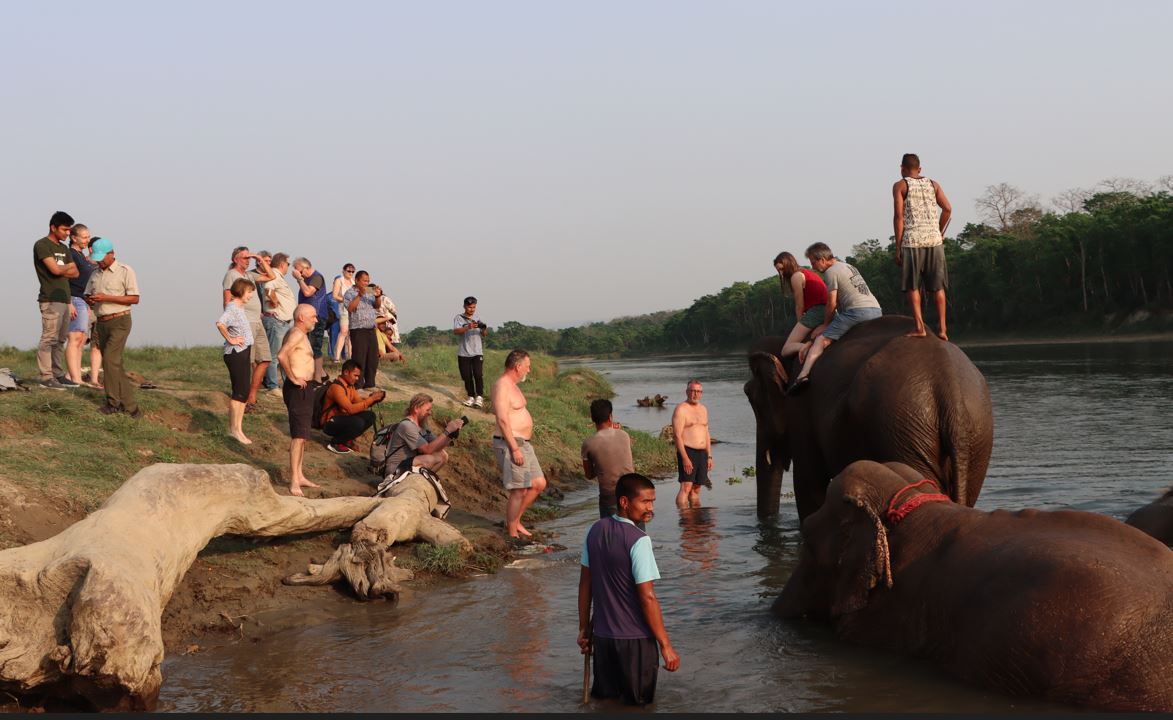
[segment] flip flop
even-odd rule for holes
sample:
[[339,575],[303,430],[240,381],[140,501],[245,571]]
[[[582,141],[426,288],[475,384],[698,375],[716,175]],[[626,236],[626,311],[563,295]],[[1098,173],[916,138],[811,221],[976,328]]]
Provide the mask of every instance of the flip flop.
[[803,392],[810,384],[810,379],[808,375],[807,377],[797,378],[787,391],[787,396],[794,396]]

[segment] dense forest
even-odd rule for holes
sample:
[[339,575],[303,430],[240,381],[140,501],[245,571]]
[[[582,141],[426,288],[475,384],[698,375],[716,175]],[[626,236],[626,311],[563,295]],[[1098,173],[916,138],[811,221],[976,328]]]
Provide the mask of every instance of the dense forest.
[[[1044,208],[1037,199],[1006,183],[990,186],[976,204],[982,222],[969,224],[944,242],[949,272],[949,327],[955,340],[970,334],[984,336],[1024,333],[1111,332],[1126,324],[1134,329],[1166,329],[1163,317],[1173,309],[1173,176],[1165,176],[1155,186],[1120,178],[1105,181],[1092,190],[1067,190]],[[507,322],[489,335],[488,344],[495,348],[524,347],[560,355],[634,355],[659,352],[736,349],[763,335],[787,333],[794,323],[793,299],[783,293],[776,274],[756,282],[739,282],[697,300],[688,308],[557,330]],[[893,260],[894,241],[871,239],[854,245],[843,259],[858,268],[888,314],[910,313],[899,287],[899,269]],[[409,345],[456,342],[452,331],[425,327],[415,329],[404,338]],[[763,265],[768,268],[776,249],[763,249]],[[935,326],[935,311],[926,307],[926,321]],[[841,253],[840,244],[830,241],[832,248]]]

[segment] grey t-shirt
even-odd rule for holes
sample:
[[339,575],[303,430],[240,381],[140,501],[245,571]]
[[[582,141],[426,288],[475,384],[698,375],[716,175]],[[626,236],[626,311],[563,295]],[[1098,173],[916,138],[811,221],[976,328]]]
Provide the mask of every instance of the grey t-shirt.
[[391,454],[387,456],[386,469],[389,475],[407,458],[414,457],[419,454],[419,448],[433,441],[435,437],[430,431],[421,429],[411,418],[405,417],[397,426],[392,435],[389,446]]
[[[246,318],[251,322],[257,323],[261,323],[261,303],[259,298],[260,292],[255,290],[248,302],[243,307]],[[229,269],[224,277],[222,285],[224,290],[230,290],[232,285],[235,280],[242,278],[252,281],[255,285],[259,285],[258,274],[252,271],[242,274],[233,267]]]
[[[479,328],[473,328],[458,337],[460,341],[458,351],[458,357],[474,357],[483,355],[482,332]],[[462,327],[468,322],[479,322],[479,315],[475,314],[469,319],[462,313],[454,317],[454,330]]]
[[828,292],[837,291],[837,311],[845,311],[862,308],[880,308],[880,305],[868,287],[862,276],[855,267],[841,261],[837,261],[827,268],[823,275]]
[[601,495],[610,498],[614,498],[617,481],[622,475],[634,472],[630,435],[621,429],[609,428],[598,431],[583,442],[581,449],[582,458],[589,461],[596,473]]

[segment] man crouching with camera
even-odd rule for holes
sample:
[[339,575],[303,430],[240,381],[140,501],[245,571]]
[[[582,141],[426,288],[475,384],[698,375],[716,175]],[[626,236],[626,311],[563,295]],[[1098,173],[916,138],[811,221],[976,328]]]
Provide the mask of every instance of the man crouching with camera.
[[459,431],[468,420],[464,418],[451,420],[439,436],[435,436],[425,427],[433,409],[433,398],[423,393],[418,393],[411,398],[405,412],[404,420],[400,422],[392,434],[388,451],[386,465],[388,477],[422,466],[436,473],[448,460],[448,453],[444,450],[458,435]]

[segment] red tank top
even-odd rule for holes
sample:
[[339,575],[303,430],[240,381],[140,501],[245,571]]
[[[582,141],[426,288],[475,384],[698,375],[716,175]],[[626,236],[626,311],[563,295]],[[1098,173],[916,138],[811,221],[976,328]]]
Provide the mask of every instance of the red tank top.
[[828,294],[826,286],[823,280],[819,274],[811,270],[804,268],[798,268],[805,278],[805,283],[803,292],[804,308],[808,309],[820,305],[826,305],[828,298]]

